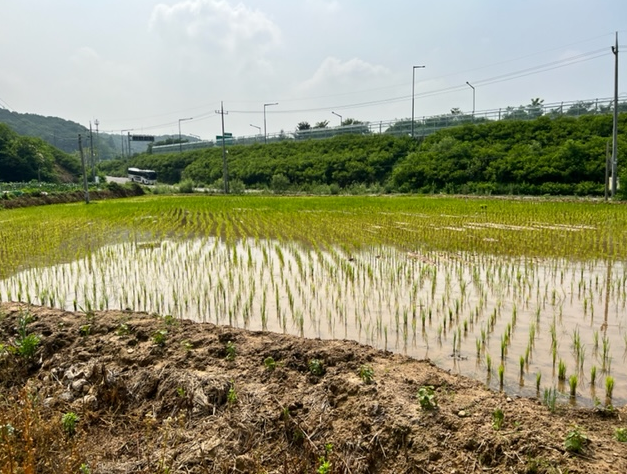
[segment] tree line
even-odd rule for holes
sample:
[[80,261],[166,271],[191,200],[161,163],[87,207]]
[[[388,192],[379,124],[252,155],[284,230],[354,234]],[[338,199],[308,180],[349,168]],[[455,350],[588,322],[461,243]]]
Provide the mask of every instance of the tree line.
[[[385,192],[424,193],[541,194],[568,195],[602,195],[604,190],[606,152],[612,133],[612,115],[588,115],[577,118],[563,115],[556,118],[541,116],[533,120],[502,120],[497,122],[469,123],[441,130],[423,139],[414,140],[409,137],[386,134],[346,134],[323,140],[290,140],[266,145],[230,146],[227,157],[229,177],[248,188],[267,189],[280,182],[281,188],[308,192],[324,186],[340,190],[358,186]],[[157,155],[140,154],[127,162],[109,162],[109,170],[123,173],[126,165],[157,170],[160,182],[171,183],[189,180],[200,185],[219,183],[222,178],[222,152],[218,147],[194,151]],[[621,114],[619,121],[619,171],[625,171],[627,114]]]

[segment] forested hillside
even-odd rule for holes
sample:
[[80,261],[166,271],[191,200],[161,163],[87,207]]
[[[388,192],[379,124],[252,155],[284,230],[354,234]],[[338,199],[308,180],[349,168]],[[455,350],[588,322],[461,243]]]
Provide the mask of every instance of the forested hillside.
[[[83,135],[83,144],[84,148],[89,148],[89,129],[78,123],[56,117],[48,117],[35,114],[12,112],[5,109],[0,109],[0,122],[9,126],[12,130],[21,135],[39,138],[51,145],[67,153],[78,153],[78,134]],[[104,133],[97,134],[93,128],[93,139],[98,141],[94,145],[94,150],[97,150],[100,159],[109,159],[119,155],[121,146],[119,135],[111,135]]]
[[78,159],[50,145],[39,138],[21,136],[12,130],[6,124],[0,123],[0,182],[24,182],[32,180],[39,180],[49,182],[66,182],[76,180],[80,173],[81,168]]
[[[440,131],[417,143],[408,137],[396,137],[385,134],[339,136],[328,140],[287,141],[272,144],[228,147],[229,179],[241,181],[248,188],[271,188],[279,182],[284,187],[307,191],[319,186],[334,186],[340,189],[361,186],[392,192],[444,192],[518,194],[600,195],[604,189],[606,146],[612,139],[612,115],[552,118],[544,117],[528,121],[507,120],[477,124],[469,124]],[[140,155],[127,162],[112,163],[120,171],[128,165],[157,170],[161,182],[175,183],[188,178],[198,184],[211,185],[222,178],[222,151],[218,147],[196,151],[159,155]],[[626,149],[627,114],[621,114],[619,122],[619,171],[625,169]]]

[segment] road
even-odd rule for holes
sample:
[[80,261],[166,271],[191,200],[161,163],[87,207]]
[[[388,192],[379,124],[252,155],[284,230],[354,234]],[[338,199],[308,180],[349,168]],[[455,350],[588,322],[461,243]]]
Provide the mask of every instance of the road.
[[129,182],[129,179],[125,177],[118,177],[106,176],[106,182],[114,182],[120,184],[125,184],[125,183]]

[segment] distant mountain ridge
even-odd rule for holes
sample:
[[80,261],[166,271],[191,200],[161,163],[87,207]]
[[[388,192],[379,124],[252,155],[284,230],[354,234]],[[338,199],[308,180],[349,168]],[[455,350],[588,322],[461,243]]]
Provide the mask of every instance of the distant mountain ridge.
[[[29,113],[20,113],[0,108],[0,123],[4,123],[19,135],[39,138],[56,148],[70,154],[78,153],[78,134],[83,135],[83,146],[86,150],[90,147],[89,136],[89,128],[76,122],[57,117],[45,116]],[[107,160],[128,154],[128,140],[123,140],[119,134],[99,133],[92,127],[94,152],[100,160]],[[163,141],[174,138],[179,139],[171,135],[155,135],[155,141]],[[131,154],[145,151],[145,149],[139,150],[132,146]],[[195,137],[183,136],[186,141],[197,141]],[[122,152],[122,144],[124,144],[124,152]]]

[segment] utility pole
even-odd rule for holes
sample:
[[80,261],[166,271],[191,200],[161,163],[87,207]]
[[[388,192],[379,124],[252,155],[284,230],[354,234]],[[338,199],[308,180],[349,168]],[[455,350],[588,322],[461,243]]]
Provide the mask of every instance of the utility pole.
[[224,190],[225,194],[229,194],[228,173],[228,169],[226,157],[225,136],[224,115],[229,113],[224,111],[223,107],[223,103],[221,100],[221,109],[216,111],[216,113],[221,115],[222,135],[222,146],[223,168],[223,172]]
[[411,137],[414,138],[414,115],[415,93],[415,70],[418,68],[426,68],[424,67],[426,66],[423,65],[419,66],[413,66],[412,69],[412,108],[411,129]]
[[86,204],[89,204],[90,200],[89,199],[89,191],[88,187],[86,169],[85,165],[85,161],[82,144],[82,137],[80,133],[78,136],[78,143],[79,151],[81,159],[82,167],[83,179],[85,199]]
[[97,165],[99,162],[99,131],[98,126],[99,128],[99,122],[97,118],[94,122],[96,129],[96,149],[95,158]]
[[340,125],[341,127],[343,123],[343,119],[342,115],[339,114],[334,112],[335,111],[330,112],[338,117],[339,117],[340,121]]
[[90,140],[90,155],[92,171],[92,178],[95,183],[95,178],[96,174],[94,153],[93,140],[92,124],[90,120],[89,124]]
[[612,46],[612,51],[615,56],[614,92],[613,136],[612,137],[612,179],[611,196],[613,200],[616,192],[617,184],[617,140],[618,116],[618,37],[618,32],[615,33],[615,46]]

